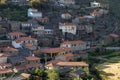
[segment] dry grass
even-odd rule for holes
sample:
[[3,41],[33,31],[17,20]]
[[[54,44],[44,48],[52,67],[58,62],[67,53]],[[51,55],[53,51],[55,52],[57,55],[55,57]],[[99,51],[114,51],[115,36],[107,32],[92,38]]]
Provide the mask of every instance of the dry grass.
[[103,63],[105,64],[101,64],[97,66],[98,70],[101,71],[101,74],[105,75],[107,79],[108,80],[120,80],[120,63]]

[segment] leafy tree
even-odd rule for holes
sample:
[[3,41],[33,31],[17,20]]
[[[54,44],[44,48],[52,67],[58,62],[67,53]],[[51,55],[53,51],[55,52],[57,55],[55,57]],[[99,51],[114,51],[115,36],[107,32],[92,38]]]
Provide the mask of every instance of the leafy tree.
[[40,76],[39,77],[44,75],[44,73],[45,73],[43,69],[39,69],[37,68],[33,70],[32,74],[36,76]]
[[72,79],[75,80],[84,80],[81,78],[77,79],[79,78],[77,78]]
[[30,6],[33,7],[37,7],[41,4],[48,1],[49,0],[31,0],[29,3]]
[[48,78],[48,80],[60,80],[60,78],[58,70],[54,68],[54,69],[47,70]]

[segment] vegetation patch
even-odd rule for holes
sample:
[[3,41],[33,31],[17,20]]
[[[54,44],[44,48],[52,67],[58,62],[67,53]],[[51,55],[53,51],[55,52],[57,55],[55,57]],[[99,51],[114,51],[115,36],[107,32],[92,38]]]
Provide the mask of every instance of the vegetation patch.
[[[102,79],[103,80],[120,80],[120,63],[104,63],[99,65],[95,68],[99,71],[99,74]],[[103,75],[105,76],[102,76]]]

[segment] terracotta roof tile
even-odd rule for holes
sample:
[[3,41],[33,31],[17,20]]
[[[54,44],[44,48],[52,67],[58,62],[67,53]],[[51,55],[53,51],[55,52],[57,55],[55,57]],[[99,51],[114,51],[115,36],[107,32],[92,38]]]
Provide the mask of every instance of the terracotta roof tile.
[[114,34],[110,34],[110,36],[114,38],[118,38],[119,36],[119,35],[112,33]]
[[26,47],[32,47],[34,45],[32,44],[25,44]]
[[25,60],[31,60],[29,61],[36,60],[40,60],[40,58],[34,56],[30,56],[25,58],[27,59]]
[[17,31],[8,33],[9,35],[14,36],[23,35],[24,37],[25,34],[21,32]]
[[41,49],[40,52],[43,53],[54,53],[65,52],[63,51],[67,52],[71,51],[71,48],[51,48],[47,49]]
[[21,24],[34,24],[31,22],[21,22]]
[[65,41],[62,43],[60,44],[76,44],[83,43],[87,43],[81,40],[77,40],[75,41]]
[[0,74],[12,73],[11,72],[13,71],[10,69],[3,69],[5,70],[0,70]]
[[26,70],[26,69],[25,65],[18,65],[20,66],[15,66],[15,68],[19,71],[21,71]]
[[46,17],[42,18],[39,17],[35,19],[39,21],[44,20],[48,20],[50,18]]
[[29,37],[22,37],[15,40],[17,42],[25,41],[32,40],[32,41],[37,40],[37,39]]
[[1,64],[0,65],[1,66],[11,67],[12,66],[11,63],[3,63]]
[[73,23],[62,23],[64,24],[60,24],[60,26],[67,26],[65,27],[71,26],[75,26],[75,24]]
[[68,61],[73,60],[75,56],[74,54],[69,53],[64,55]]
[[72,16],[68,13],[65,13],[61,15],[68,16]]
[[3,51],[8,51],[15,52],[13,51],[17,52],[18,50],[14,48],[7,46],[9,47],[4,48]]
[[57,65],[60,66],[88,66],[88,64],[84,62],[58,62]]
[[50,63],[45,66],[49,67],[53,67],[56,66],[52,63]]
[[53,64],[57,64],[59,62],[64,62],[61,60],[52,60],[47,62],[48,64],[52,63]]
[[30,74],[24,73],[23,73],[20,75],[26,78],[29,78],[30,76]]
[[27,64],[26,66],[27,70],[29,68],[40,67],[41,64],[37,63],[33,63],[35,64]]

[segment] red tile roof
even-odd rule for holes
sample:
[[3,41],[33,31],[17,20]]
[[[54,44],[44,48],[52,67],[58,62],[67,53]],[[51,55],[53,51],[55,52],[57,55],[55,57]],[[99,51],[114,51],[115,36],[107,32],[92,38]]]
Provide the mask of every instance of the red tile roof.
[[31,22],[21,22],[21,24],[34,24]]
[[88,66],[88,64],[84,62],[58,62],[57,65],[60,66]]
[[43,53],[56,53],[63,52],[67,52],[71,51],[71,48],[50,48],[48,49],[41,49],[40,52]]
[[9,63],[3,63],[1,64],[0,65],[1,66],[11,67],[12,65]]
[[0,70],[0,74],[12,73],[12,70],[10,69],[3,69],[5,70]]
[[56,66],[52,63],[50,63],[45,66],[49,67],[53,67]]
[[0,53],[0,57],[9,57],[10,55],[4,53]]
[[42,65],[38,63],[33,63],[35,64],[27,64],[26,66],[27,70],[29,68],[40,67]]
[[57,66],[55,65],[59,62],[64,62],[61,60],[50,60],[52,61],[48,61],[46,65],[48,67],[52,67]]
[[7,47],[2,50],[7,52],[8,51],[13,52],[17,52],[18,50],[14,48],[7,46],[9,47]]
[[60,26],[67,26],[65,27],[70,26],[75,26],[75,24],[73,23],[62,23],[64,24],[60,24]]
[[39,21],[44,20],[48,20],[50,18],[46,17],[42,18],[39,17],[35,19]]
[[36,60],[40,60],[40,58],[34,56],[30,56],[25,58],[27,59],[25,60],[31,60],[29,61]]
[[17,31],[8,33],[9,35],[14,36],[23,35],[24,37],[25,34],[21,32]]
[[64,13],[66,14],[61,14],[67,16],[72,16],[68,13]]
[[56,64],[59,62],[64,62],[61,60],[52,60],[48,62],[47,63],[51,64],[49,63]]
[[25,44],[26,47],[32,47],[34,45],[32,44]]
[[17,39],[14,41],[19,42],[24,41],[28,41],[33,40],[31,41],[37,40],[37,39],[29,37],[22,37]]
[[75,41],[65,41],[62,43],[60,44],[75,44],[84,43],[82,44],[87,43],[81,40],[77,40]]
[[15,68],[19,71],[21,71],[26,70],[26,66],[24,65],[18,65],[20,66],[15,66]]
[[114,34],[110,34],[110,36],[114,38],[118,38],[119,36],[119,35],[112,33]]
[[73,60],[75,56],[74,54],[68,53],[69,54],[64,54],[64,56],[65,56],[67,61]]

